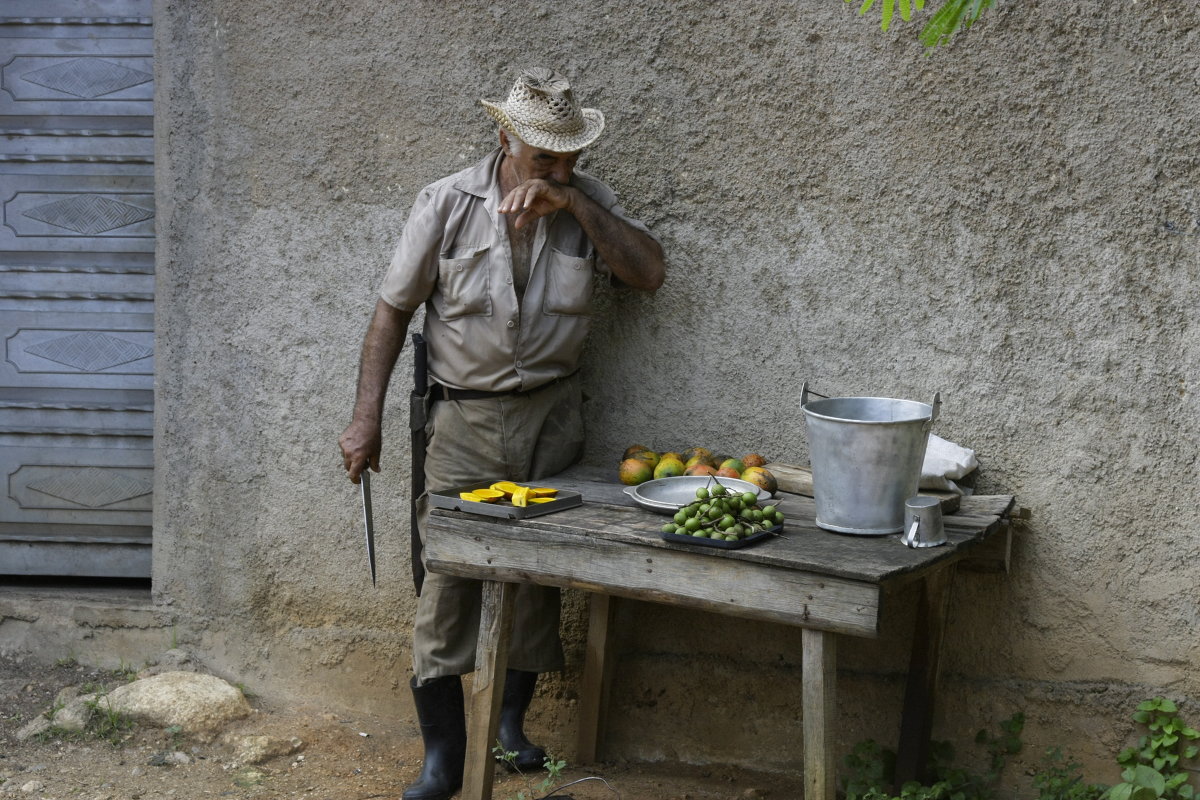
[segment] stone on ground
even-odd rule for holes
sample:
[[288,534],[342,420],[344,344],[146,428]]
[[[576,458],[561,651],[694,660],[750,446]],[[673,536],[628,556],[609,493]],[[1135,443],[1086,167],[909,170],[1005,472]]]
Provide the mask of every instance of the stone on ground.
[[229,721],[250,715],[252,710],[241,691],[220,678],[200,673],[174,671],[136,680],[113,690],[100,701],[101,708],[108,708],[131,719],[136,723],[163,728],[177,726],[185,733],[204,740],[211,740]]

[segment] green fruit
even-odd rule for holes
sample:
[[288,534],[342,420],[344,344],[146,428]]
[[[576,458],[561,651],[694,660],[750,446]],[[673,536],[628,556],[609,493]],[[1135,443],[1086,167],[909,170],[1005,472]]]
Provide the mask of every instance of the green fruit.
[[747,469],[746,465],[738,458],[727,458],[719,464],[719,468],[724,469],[731,469],[739,475]]
[[621,482],[627,485],[637,485],[651,479],[653,474],[652,467],[645,462],[635,458],[630,458],[621,462],[619,469],[619,478]]
[[666,458],[659,461],[653,470],[653,478],[658,479],[669,477],[675,477],[683,475],[684,469],[683,463],[677,459],[673,458]]

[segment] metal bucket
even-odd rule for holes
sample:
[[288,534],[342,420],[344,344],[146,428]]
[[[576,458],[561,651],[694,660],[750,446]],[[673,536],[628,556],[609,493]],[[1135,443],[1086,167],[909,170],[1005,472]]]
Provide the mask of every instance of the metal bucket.
[[810,401],[806,383],[802,389],[801,404],[808,432],[817,526],[833,531],[864,535],[883,535],[901,532],[904,527],[904,502],[916,495],[929,432],[940,406],[940,393],[936,394],[932,404],[887,398],[867,397],[822,398]]

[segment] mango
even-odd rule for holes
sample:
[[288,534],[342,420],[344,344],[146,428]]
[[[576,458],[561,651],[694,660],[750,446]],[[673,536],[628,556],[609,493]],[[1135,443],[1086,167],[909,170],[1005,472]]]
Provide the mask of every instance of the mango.
[[710,476],[715,475],[717,471],[714,467],[707,463],[701,461],[693,463],[685,468],[684,475],[691,476],[703,475]]
[[762,456],[756,453],[752,453],[743,456],[741,459],[745,468],[758,467],[764,467],[767,462]]
[[622,483],[628,485],[636,485],[652,479],[653,469],[646,461],[636,458],[627,458],[620,463],[619,470],[619,478]]
[[632,458],[641,460],[648,464],[652,470],[656,467],[660,460],[660,457],[658,453],[652,450],[647,449],[634,454]]
[[772,494],[778,491],[778,483],[776,477],[767,469],[763,467],[748,467],[740,476],[742,480],[745,480]]
[[626,448],[622,456],[622,460],[634,457],[638,453],[652,449],[642,444],[636,444]]
[[682,461],[675,457],[663,457],[654,468],[653,475],[655,479],[680,476],[684,474],[685,467]]
[[739,459],[730,457],[723,460],[719,465],[719,469],[729,469],[738,474],[729,477],[738,477],[746,469],[746,465]]
[[510,481],[502,481],[491,484],[490,490],[498,491],[506,498],[510,498],[515,490],[519,488],[519,485]]

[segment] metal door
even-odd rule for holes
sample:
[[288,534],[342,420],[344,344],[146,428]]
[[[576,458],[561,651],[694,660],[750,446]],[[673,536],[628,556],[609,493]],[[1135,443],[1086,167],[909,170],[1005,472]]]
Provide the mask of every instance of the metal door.
[[152,476],[154,207],[152,115],[153,81],[150,0],[10,0],[0,6],[0,296],[0,472],[6,483],[0,507],[0,574],[150,577]]

